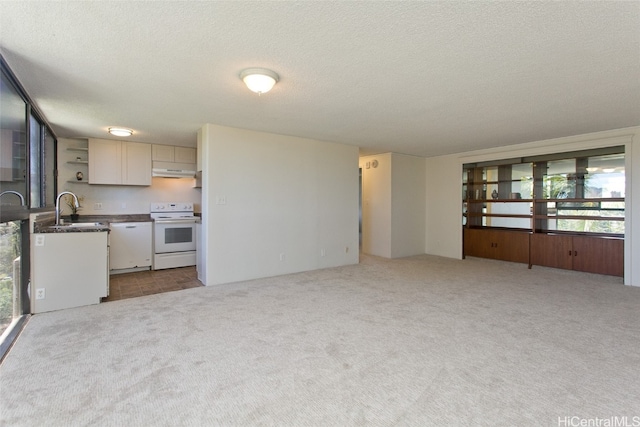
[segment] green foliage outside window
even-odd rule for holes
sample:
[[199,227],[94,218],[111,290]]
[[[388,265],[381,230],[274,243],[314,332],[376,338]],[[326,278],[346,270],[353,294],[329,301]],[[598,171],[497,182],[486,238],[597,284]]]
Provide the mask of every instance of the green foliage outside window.
[[20,254],[20,226],[18,222],[0,223],[0,331],[4,330],[7,325],[13,320],[13,262]]

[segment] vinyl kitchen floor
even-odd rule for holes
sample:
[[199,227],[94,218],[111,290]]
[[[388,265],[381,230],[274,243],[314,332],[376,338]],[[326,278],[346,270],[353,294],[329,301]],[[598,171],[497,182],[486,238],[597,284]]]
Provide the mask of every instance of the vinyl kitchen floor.
[[185,267],[152,271],[147,271],[110,275],[109,296],[103,299],[102,302],[112,301],[172,291],[197,287],[203,285],[197,278],[197,274],[195,266]]

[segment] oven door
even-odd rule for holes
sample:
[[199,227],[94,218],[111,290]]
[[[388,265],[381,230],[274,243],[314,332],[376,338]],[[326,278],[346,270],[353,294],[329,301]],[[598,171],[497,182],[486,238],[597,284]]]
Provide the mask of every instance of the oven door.
[[166,253],[192,251],[196,251],[196,234],[195,230],[196,224],[196,220],[174,219],[176,220],[156,220],[154,224],[154,229],[155,253]]

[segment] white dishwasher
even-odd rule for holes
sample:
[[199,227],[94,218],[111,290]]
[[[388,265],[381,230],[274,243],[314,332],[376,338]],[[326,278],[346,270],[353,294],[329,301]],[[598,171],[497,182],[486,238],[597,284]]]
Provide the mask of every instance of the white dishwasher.
[[152,262],[152,222],[124,222],[122,223],[110,223],[109,250],[109,261],[111,273],[118,273],[118,270],[143,269],[150,269]]

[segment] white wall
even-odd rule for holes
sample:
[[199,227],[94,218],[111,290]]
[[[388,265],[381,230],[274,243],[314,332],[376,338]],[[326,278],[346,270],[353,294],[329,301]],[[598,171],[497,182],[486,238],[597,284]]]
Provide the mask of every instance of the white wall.
[[392,201],[391,205],[392,213],[392,240],[391,257],[395,258],[423,254],[425,246],[425,231],[426,225],[425,221],[426,199],[425,165],[423,158],[392,153]]
[[[362,248],[364,253],[391,258],[410,256],[424,253],[425,241],[425,199],[426,187],[424,158],[393,153],[386,153],[379,155],[361,157],[359,163],[362,170],[363,191],[362,200],[363,243]],[[373,167],[375,161],[377,161],[377,167]]]
[[[68,151],[66,147],[74,147],[87,146],[88,141],[79,139],[66,139],[60,138],[58,142],[58,192],[70,191],[85,199],[81,202],[82,208],[78,213],[82,215],[148,214],[151,202],[168,201],[188,201],[194,203],[194,209],[199,213],[201,205],[201,190],[194,188],[195,179],[152,178],[152,186],[133,186],[95,185],[75,183],[69,183],[68,180],[73,180],[77,171],[83,171],[86,182],[88,179],[87,166],[69,164],[65,162],[75,159],[79,152]],[[94,203],[102,203],[102,210],[94,209]],[[63,215],[69,214],[68,209],[64,209]]]
[[[380,155],[361,157],[358,162],[362,172],[362,252],[368,254],[391,258],[391,230],[392,226],[391,217],[391,194],[392,190],[391,170],[392,158],[391,153],[380,154]],[[377,167],[372,166],[375,160]]]
[[425,253],[447,257],[461,259],[462,255],[462,167],[456,156],[444,156],[425,159],[426,165],[426,222]]
[[462,196],[461,192],[462,180],[462,165],[466,163],[579,150],[610,146],[625,145],[626,157],[626,210],[625,233],[625,284],[640,286],[640,226],[637,219],[633,222],[633,213],[640,212],[640,144],[640,128],[628,128],[616,130],[535,142],[491,149],[430,158],[425,159],[427,172],[426,177],[427,186],[426,239],[426,253],[455,258],[462,258]]
[[358,263],[358,147],[207,124],[201,129],[203,173],[203,222],[207,269],[206,286],[334,266]]

